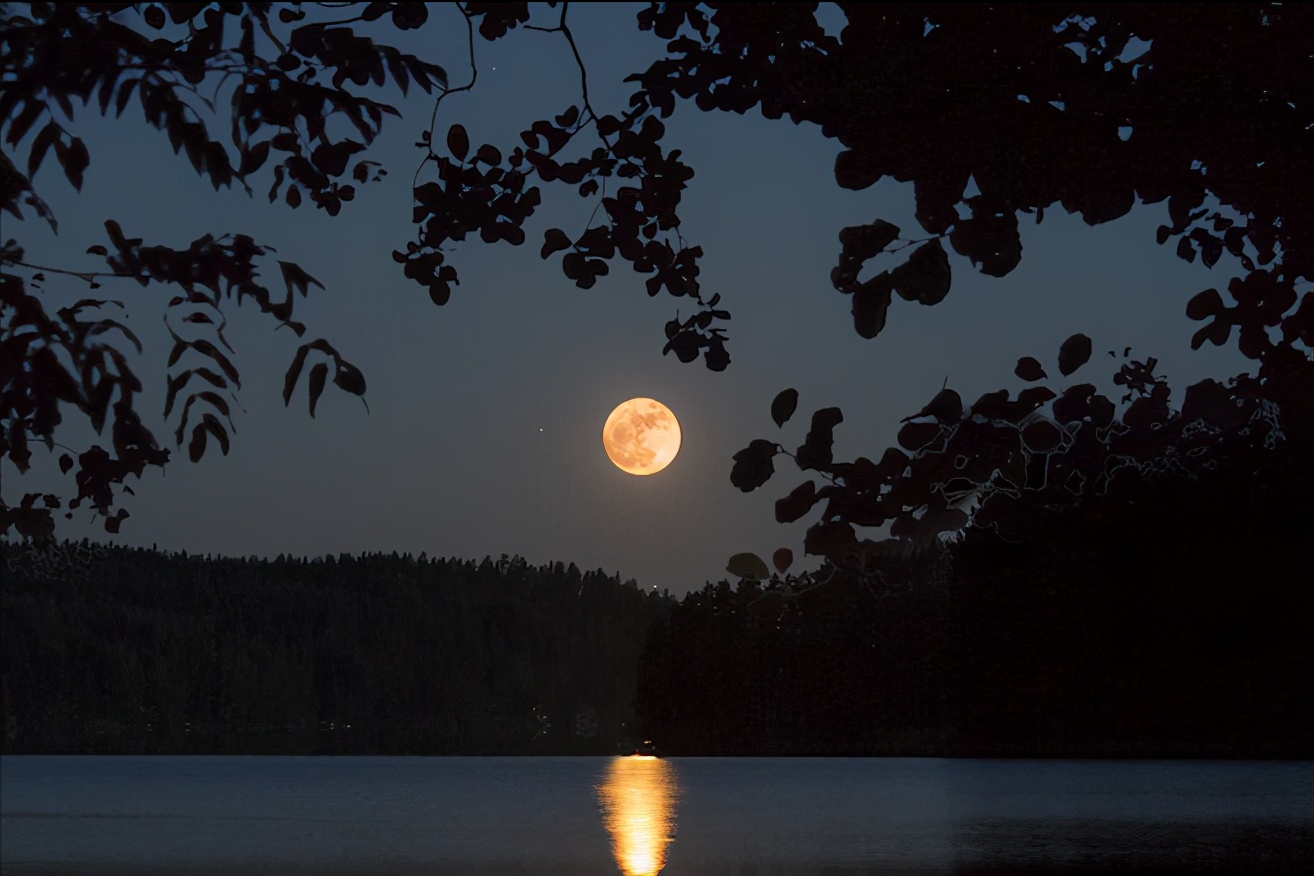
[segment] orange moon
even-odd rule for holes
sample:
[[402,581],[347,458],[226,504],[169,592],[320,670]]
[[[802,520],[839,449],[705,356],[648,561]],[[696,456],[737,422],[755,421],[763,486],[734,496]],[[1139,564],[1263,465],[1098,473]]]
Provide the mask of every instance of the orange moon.
[[673,461],[680,449],[682,438],[679,422],[669,408],[654,399],[640,397],[625,401],[614,409],[606,420],[602,434],[602,443],[610,461],[623,471],[633,475],[646,476],[662,471]]

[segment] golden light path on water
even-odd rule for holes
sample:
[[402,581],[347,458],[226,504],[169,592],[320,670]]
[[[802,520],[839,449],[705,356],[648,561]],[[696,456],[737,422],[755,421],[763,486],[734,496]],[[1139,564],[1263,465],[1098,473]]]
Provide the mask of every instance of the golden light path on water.
[[602,785],[598,789],[605,825],[612,838],[613,855],[624,876],[656,876],[666,863],[667,848],[673,838],[678,787],[674,770],[670,763],[659,758],[638,755],[613,759]]

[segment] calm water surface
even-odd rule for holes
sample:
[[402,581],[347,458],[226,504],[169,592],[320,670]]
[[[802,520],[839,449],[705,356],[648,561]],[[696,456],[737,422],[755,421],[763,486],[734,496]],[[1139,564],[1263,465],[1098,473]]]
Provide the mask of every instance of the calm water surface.
[[338,758],[244,757],[5,757],[0,762],[0,867],[4,873],[383,873],[594,874],[819,874],[1147,868],[1188,872],[1202,869],[1295,872],[1314,870],[1314,762],[1036,761],[898,759]]

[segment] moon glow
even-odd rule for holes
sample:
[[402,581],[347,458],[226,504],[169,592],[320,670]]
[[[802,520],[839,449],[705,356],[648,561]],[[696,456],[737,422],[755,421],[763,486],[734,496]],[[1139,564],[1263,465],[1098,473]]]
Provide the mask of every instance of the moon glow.
[[682,438],[679,422],[669,408],[654,399],[640,397],[628,400],[614,409],[606,420],[602,434],[602,443],[610,461],[623,471],[633,475],[645,476],[660,472],[672,462],[680,449]]

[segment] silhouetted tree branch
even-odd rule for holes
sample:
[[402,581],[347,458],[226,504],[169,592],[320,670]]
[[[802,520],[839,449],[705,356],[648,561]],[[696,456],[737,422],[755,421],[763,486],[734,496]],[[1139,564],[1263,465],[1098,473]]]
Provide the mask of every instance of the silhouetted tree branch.
[[[1203,7],[1076,5],[945,6],[838,4],[846,23],[837,37],[824,31],[815,4],[651,3],[637,14],[638,27],[666,41],[666,56],[626,79],[636,87],[622,113],[594,110],[583,60],[562,3],[555,27],[532,24],[529,3],[457,3],[466,27],[471,79],[453,89],[442,66],[353,32],[351,24],[385,22],[401,32],[422,27],[430,15],[426,3],[333,4],[333,17],[314,18],[305,6],[269,4],[9,4],[0,25],[0,210],[57,223],[31,181],[51,153],[78,190],[92,157],[72,125],[79,111],[121,117],[132,105],[213,186],[250,186],[269,163],[269,198],[337,213],[384,170],[365,155],[395,108],[358,93],[365,86],[419,87],[436,95],[430,130],[418,145],[437,179],[413,182],[415,238],[392,255],[438,305],[448,301],[459,276],[448,251],[469,236],[521,245],[545,184],[564,183],[597,203],[587,227],[577,235],[547,228],[540,252],[583,289],[607,275],[617,255],[645,278],[646,293],[692,299],[696,310],[666,322],[664,351],[719,371],[730,363],[720,294],[705,294],[699,278],[702,249],[682,237],[679,207],[694,170],[664,144],[665,122],[680,104],[810,124],[843,147],[834,167],[839,187],[863,190],[885,177],[913,184],[922,234],[909,235],[883,219],[842,230],[832,285],[847,297],[858,334],[874,338],[887,327],[893,295],[932,306],[950,293],[954,260],[961,257],[987,275],[1006,277],[1022,259],[1021,216],[1039,221],[1055,204],[1093,224],[1118,219],[1139,202],[1168,204],[1158,240],[1213,268],[1226,255],[1243,270],[1225,291],[1205,290],[1188,302],[1187,317],[1202,323],[1192,345],[1229,343],[1257,362],[1265,394],[1307,363],[1314,344],[1314,296],[1307,290],[1313,225],[1310,31],[1314,16],[1303,4],[1232,4]],[[177,250],[123,237],[115,223],[99,252],[115,277],[181,287],[169,306],[176,343],[170,370],[185,352],[209,361],[171,374],[170,397],[185,398],[176,437],[198,459],[211,440],[226,448],[238,372],[223,348],[221,303],[235,293],[300,335],[306,328],[291,318],[293,297],[319,283],[297,265],[279,262],[288,294],[280,301],[252,278],[267,248],[240,234],[214,235]],[[0,456],[26,468],[26,434],[49,442],[59,420],[31,418],[64,402],[101,427],[109,416],[138,442],[118,448],[120,467],[84,474],[102,487],[164,460],[133,409],[135,378],[124,364],[70,390],[72,359],[34,354],[38,348],[116,361],[102,329],[70,328],[47,315],[17,241],[5,245],[0,345],[6,363]],[[580,73],[581,100],[558,115],[532,122],[511,148],[473,144],[458,123],[437,143],[437,110],[447,95],[476,85],[475,38],[498,40],[521,28],[562,33]],[[325,357],[308,371],[311,411],[331,373],[338,388],[363,396],[365,378],[322,338],[301,347],[286,380],[288,402],[310,353]],[[0,507],[5,532],[22,509],[28,532],[47,532],[48,509]],[[799,463],[831,465],[820,442]],[[230,123],[226,138],[214,137],[213,108]],[[591,128],[599,145],[580,147],[576,134]],[[206,337],[177,331],[179,323],[214,332]],[[941,521],[958,518],[946,496]]]

